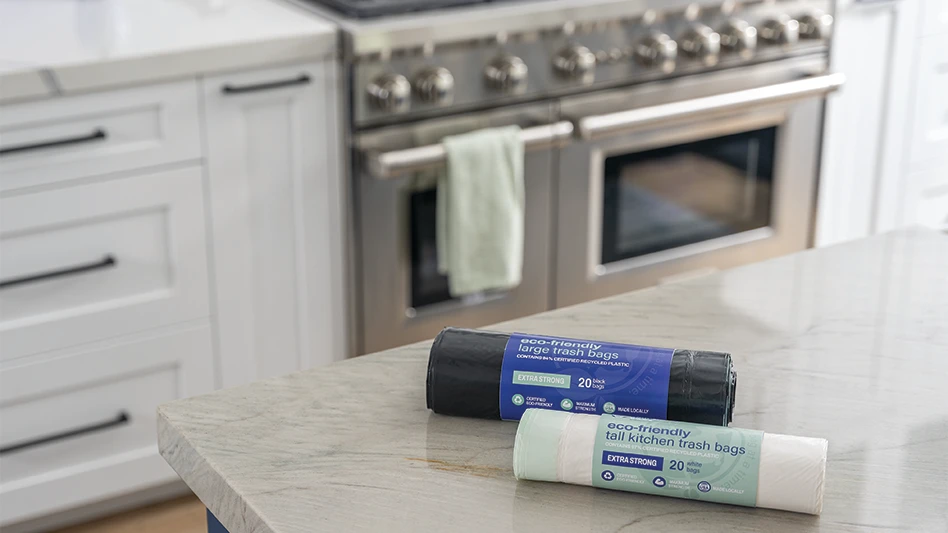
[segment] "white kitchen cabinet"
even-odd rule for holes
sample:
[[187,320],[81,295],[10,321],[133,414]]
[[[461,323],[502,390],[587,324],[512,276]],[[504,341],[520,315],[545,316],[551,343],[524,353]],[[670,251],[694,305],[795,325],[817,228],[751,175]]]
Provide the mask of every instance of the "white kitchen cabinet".
[[21,531],[43,529],[45,520],[65,521],[94,502],[147,500],[177,478],[156,451],[154,413],[158,404],[227,386],[303,369],[347,356],[343,267],[345,197],[341,182],[336,69],[332,61],[310,63],[0,106],[0,469],[0,527]]
[[191,160],[197,162],[201,155],[199,136],[198,103],[196,81],[191,79],[170,83],[125,89],[5,106],[0,114],[0,191],[4,191],[55,183],[164,164]]
[[9,524],[144,489],[175,480],[176,476],[157,453],[155,411],[159,403],[208,392],[215,388],[210,324],[206,320],[177,326],[161,332],[151,332],[62,351],[34,360],[21,360],[0,370],[0,524]]
[[948,33],[948,1],[944,0],[924,0],[923,17],[923,30],[925,36],[943,34]]
[[332,97],[335,93],[335,71],[330,63],[314,63],[204,78],[207,177],[209,185],[216,306],[214,310],[224,387],[290,372],[345,356],[342,291],[342,203],[338,168],[338,140],[332,133],[338,106]]
[[913,171],[938,166],[944,168],[948,167],[948,27],[944,34],[924,38],[919,44],[918,69],[914,91],[911,101],[914,105],[911,135],[911,160],[909,165]]
[[838,5],[831,67],[847,75],[847,87],[829,101],[826,117],[815,245],[822,246],[916,224],[942,228],[948,215],[944,192],[948,177],[948,4],[945,0],[902,0],[890,2],[864,2],[841,0]]
[[208,316],[207,249],[201,168],[197,167],[142,174],[52,190],[0,198],[0,339],[3,361]]
[[922,196],[914,213],[914,222],[929,227],[943,231],[948,232],[948,188],[939,193]]
[[846,74],[846,83],[842,89],[828,97],[824,121],[824,136],[817,208],[815,243],[820,246],[867,236],[872,233],[878,155],[882,139],[888,70],[879,67],[880,59],[887,57],[894,38],[891,29],[897,11],[888,7],[858,8],[841,6],[834,28],[834,43],[831,53],[831,69]]

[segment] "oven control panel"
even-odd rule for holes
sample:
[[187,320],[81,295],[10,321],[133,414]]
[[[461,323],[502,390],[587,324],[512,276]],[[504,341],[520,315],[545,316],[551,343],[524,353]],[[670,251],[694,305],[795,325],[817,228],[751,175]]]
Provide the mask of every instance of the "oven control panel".
[[550,28],[514,33],[500,32],[477,39],[393,50],[356,58],[351,66],[353,123],[358,127],[382,125],[412,118],[422,118],[546,97],[574,94],[598,88],[653,81],[665,78],[776,60],[803,54],[827,54],[833,25],[832,0],[726,1],[720,4],[691,4],[675,10],[663,11],[650,9],[622,19],[567,21]]

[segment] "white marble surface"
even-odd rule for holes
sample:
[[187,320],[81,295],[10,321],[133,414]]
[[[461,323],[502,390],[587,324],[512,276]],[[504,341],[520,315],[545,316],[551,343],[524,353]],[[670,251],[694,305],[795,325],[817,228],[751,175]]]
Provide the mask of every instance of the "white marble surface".
[[428,343],[420,343],[308,371],[166,404],[159,408],[159,447],[163,456],[231,533],[297,533],[319,531],[653,532],[657,531],[744,532],[948,532],[948,257],[948,235],[913,230],[775,259],[676,284],[640,291],[501,324],[496,329],[733,352],[740,380],[733,426],[829,439],[829,453],[823,514],[819,517],[514,479],[511,468],[515,423],[455,418],[432,414],[425,409],[424,388]]
[[11,101],[38,98],[215,72],[229,71],[334,55],[337,41],[335,26],[287,2],[270,0],[0,0],[0,101]]

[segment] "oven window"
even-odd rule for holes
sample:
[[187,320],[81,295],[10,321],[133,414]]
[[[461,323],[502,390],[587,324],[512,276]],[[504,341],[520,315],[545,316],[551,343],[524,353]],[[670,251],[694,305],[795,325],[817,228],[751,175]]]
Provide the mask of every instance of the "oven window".
[[602,264],[640,256],[768,226],[773,211],[773,180],[776,127],[762,129],[634,153],[615,155],[605,160],[604,171],[602,237]]
[[437,193],[435,188],[411,193],[409,200],[411,271],[411,307],[416,308],[451,300],[446,276],[439,274],[438,270],[436,228],[436,213]]

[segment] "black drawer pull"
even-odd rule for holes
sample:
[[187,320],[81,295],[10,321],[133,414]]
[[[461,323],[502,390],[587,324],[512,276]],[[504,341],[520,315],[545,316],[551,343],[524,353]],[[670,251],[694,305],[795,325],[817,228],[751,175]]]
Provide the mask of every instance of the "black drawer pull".
[[111,267],[117,265],[117,260],[111,255],[106,255],[102,260],[91,263],[83,264],[52,271],[15,278],[0,281],[0,289],[8,288],[13,286],[30,283],[53,278],[67,276],[97,270]]
[[80,136],[48,141],[32,144],[28,144],[4,148],[0,148],[0,156],[3,156],[15,153],[49,148],[89,142],[101,140],[105,140],[108,137],[106,131],[102,129],[97,129],[87,135]]
[[53,442],[83,435],[123,425],[129,423],[131,419],[127,412],[121,410],[116,417],[107,421],[65,431],[61,433],[41,437],[28,441],[13,444],[0,448],[0,454],[4,454],[46,444]]
[[227,84],[222,87],[222,92],[226,94],[236,94],[260,91],[298,85],[304,85],[310,83],[311,79],[308,74],[300,74],[297,78],[288,80],[283,80],[263,83],[259,84],[243,86],[234,86]]

